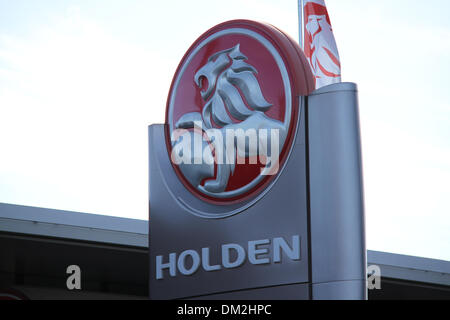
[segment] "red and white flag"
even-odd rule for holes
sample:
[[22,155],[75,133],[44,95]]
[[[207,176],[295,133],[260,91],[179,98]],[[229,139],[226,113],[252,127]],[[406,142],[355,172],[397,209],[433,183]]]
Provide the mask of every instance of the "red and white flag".
[[316,79],[316,89],[331,84],[341,82],[341,68],[339,55],[330,20],[324,0],[303,0],[303,31],[304,37],[303,46],[304,52],[310,63],[314,75]]

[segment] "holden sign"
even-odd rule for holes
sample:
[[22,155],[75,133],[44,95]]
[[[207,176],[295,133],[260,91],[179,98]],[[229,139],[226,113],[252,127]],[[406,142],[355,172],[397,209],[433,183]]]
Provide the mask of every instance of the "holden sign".
[[[338,200],[333,192],[338,185],[335,172],[313,167],[325,161],[333,171],[347,158],[359,165],[359,131],[357,118],[356,86],[352,84],[337,84],[314,91],[315,80],[306,57],[296,42],[287,35],[271,25],[245,20],[234,20],[217,25],[200,36],[188,50],[176,70],[168,96],[165,125],[149,126],[149,190],[150,298],[159,299],[200,297],[251,298],[256,296],[307,299],[331,292],[328,286],[316,286],[314,280],[327,278],[335,287],[337,282],[344,281],[344,286],[332,292],[353,292],[357,297],[364,297],[362,267],[364,241],[362,235],[362,192],[352,189],[350,211],[343,205],[330,214],[329,210]],[[320,239],[331,241],[319,250],[339,250],[333,253],[350,257],[351,272],[329,277],[331,273],[322,273],[315,267],[329,262],[326,257],[312,255],[314,244],[320,244]],[[352,148],[327,154],[323,149],[343,134],[335,130],[344,130],[344,135],[355,137]],[[350,216],[355,230],[341,235],[334,229],[338,215]],[[337,127],[323,108],[333,112],[348,113]],[[360,165],[346,174],[356,183],[361,176]],[[347,254],[346,241],[354,242],[359,244],[354,254]],[[315,185],[313,179],[328,186],[328,191],[321,185]],[[328,216],[329,222],[324,223],[322,216]]]

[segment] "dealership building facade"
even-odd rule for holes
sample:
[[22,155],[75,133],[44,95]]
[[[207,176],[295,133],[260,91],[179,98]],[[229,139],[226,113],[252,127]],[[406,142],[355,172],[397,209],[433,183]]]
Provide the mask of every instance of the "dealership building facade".
[[[4,297],[14,296],[31,299],[147,299],[149,295],[148,221],[57,210],[6,204],[0,204],[0,289]],[[450,262],[367,250],[367,266],[375,265],[379,267],[381,272],[380,287],[368,290],[368,299],[450,299]],[[79,266],[81,271],[81,289],[68,290],[67,285],[68,274],[66,269],[72,265]],[[282,299],[290,299],[289,290],[284,286],[277,295]],[[261,299],[256,289],[248,299]],[[199,295],[191,299],[202,299]]]

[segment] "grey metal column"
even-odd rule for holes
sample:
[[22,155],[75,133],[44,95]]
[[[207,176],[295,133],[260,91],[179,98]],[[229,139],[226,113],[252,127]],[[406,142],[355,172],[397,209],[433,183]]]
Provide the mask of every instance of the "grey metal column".
[[320,88],[308,97],[308,120],[310,184],[310,214],[312,299],[366,299],[366,255],[365,242],[363,186],[358,105],[356,83],[339,83]]

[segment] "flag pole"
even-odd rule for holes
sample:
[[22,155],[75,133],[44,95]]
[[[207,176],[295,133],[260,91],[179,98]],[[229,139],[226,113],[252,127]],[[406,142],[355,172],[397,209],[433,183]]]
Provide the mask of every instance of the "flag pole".
[[298,4],[299,8],[298,7],[299,23],[299,44],[302,50],[304,50],[304,43],[303,45],[304,39],[303,35],[304,27],[304,12],[303,14],[304,7],[304,0],[298,0]]

